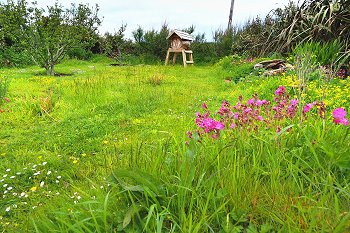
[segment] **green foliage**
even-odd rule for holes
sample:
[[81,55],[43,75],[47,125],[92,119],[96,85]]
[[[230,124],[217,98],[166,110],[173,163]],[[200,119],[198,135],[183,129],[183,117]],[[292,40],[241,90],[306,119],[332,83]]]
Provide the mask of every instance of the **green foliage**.
[[221,57],[226,56],[230,54],[232,54],[232,44],[234,40],[233,36],[234,34],[234,29],[230,27],[230,28],[224,31],[221,29],[216,30],[214,33],[213,38],[216,45],[217,56],[220,58]]
[[8,79],[0,76],[0,106],[2,105],[5,99],[4,99],[6,96],[8,91],[9,81]]
[[[98,15],[99,7],[91,8],[87,5],[80,4],[77,6],[73,4],[70,9],[65,9],[57,2],[52,6],[50,6],[45,10],[38,7],[34,1],[30,6],[26,1],[22,0],[16,3],[8,0],[7,4],[2,4],[0,8],[4,9],[4,13],[1,18],[0,22],[7,25],[11,25],[11,30],[6,31],[12,38],[16,38],[15,42],[28,51],[36,64],[46,69],[47,75],[54,75],[54,66],[61,61],[69,50],[75,47],[86,48],[90,46],[94,43],[94,35],[100,22]],[[12,21],[15,16],[16,20]]]
[[237,82],[241,81],[255,72],[253,68],[255,63],[252,61],[244,59],[241,57],[237,55],[232,55],[234,56],[227,56],[219,60],[219,62],[215,64],[216,67],[220,67],[222,70],[226,80]]
[[92,58],[93,54],[91,51],[86,49],[82,47],[75,47],[67,51],[67,56],[72,59],[89,60]]
[[266,40],[266,34],[264,30],[267,30],[267,23],[262,21],[258,16],[256,18],[245,23],[245,25],[241,28],[236,29],[234,35],[233,39],[232,48],[233,52],[239,54],[249,56],[249,55],[256,56],[261,52],[263,45],[262,45]]
[[154,29],[148,31],[144,31],[140,26],[136,31],[133,32],[133,36],[136,43],[135,48],[135,55],[143,55],[147,56],[151,58],[153,57],[162,61],[165,60],[166,53],[168,48],[168,42],[166,39],[170,31],[167,24],[165,23],[164,23],[159,31],[154,30]]
[[308,1],[304,1],[301,5],[297,5],[295,2],[291,1],[283,8],[278,8],[271,11],[264,19],[256,18],[245,23],[242,28],[238,28],[234,33],[233,52],[241,54],[247,53],[252,56],[267,55],[274,52],[285,53],[291,52],[294,47],[303,42],[328,42],[331,44],[336,40],[340,41],[346,46],[342,47],[342,52],[346,52],[349,48],[349,12],[350,6],[348,1],[344,0],[329,1],[317,0],[312,0]]
[[32,59],[30,54],[27,51],[20,48],[16,48],[16,46],[5,46],[1,48],[0,49],[0,67],[9,67],[13,66],[18,67],[24,67],[29,65],[33,65]]
[[124,33],[126,29],[126,25],[122,25],[119,29],[118,31],[113,34],[109,33],[106,33],[102,39],[101,44],[101,52],[105,54],[109,57],[112,58],[121,64],[123,61],[124,56],[129,54],[131,49],[132,49],[131,41],[125,39],[124,37]]
[[298,8],[294,14],[294,18],[290,20],[289,25],[284,28],[281,32],[279,42],[282,47],[287,48],[296,43],[307,41],[318,41],[329,42],[337,39],[343,42],[348,48],[349,44],[349,21],[349,2],[345,0],[328,1],[316,0],[306,1]]
[[190,45],[193,52],[193,54],[195,61],[196,64],[212,64],[216,62],[219,58],[217,54],[216,45],[215,43],[209,42],[196,42],[196,41]]

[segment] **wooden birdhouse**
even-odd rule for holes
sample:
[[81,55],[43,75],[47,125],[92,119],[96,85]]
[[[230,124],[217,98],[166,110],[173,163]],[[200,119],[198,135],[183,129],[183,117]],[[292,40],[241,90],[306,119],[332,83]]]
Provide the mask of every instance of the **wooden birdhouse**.
[[[193,64],[193,53],[190,49],[190,45],[193,40],[193,36],[185,32],[177,30],[172,30],[169,34],[167,38],[169,40],[170,44],[170,48],[168,49],[166,58],[165,65],[167,65],[170,57],[170,53],[174,53],[173,58],[173,65],[176,61],[177,55],[177,53],[182,53],[184,67],[186,67],[188,63],[189,64]],[[189,60],[187,60],[187,54],[189,54]]]

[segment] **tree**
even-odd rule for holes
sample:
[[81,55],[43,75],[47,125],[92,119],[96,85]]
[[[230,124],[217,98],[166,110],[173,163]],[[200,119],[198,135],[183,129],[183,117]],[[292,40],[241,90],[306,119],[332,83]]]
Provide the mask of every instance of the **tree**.
[[126,29],[126,24],[121,25],[121,26],[118,31],[113,34],[107,32],[104,36],[102,46],[103,52],[108,56],[114,59],[119,63],[122,63],[122,50],[124,49],[125,45],[127,42],[125,38],[124,37],[124,33]]
[[[16,3],[10,0],[3,6],[9,10],[5,13],[2,21],[6,21],[8,12],[15,15],[18,20],[17,28],[11,32],[17,38],[17,43],[20,43],[31,55],[34,62],[38,65],[46,69],[47,75],[55,75],[54,67],[65,57],[68,50],[76,46],[81,46],[85,47],[93,44],[95,39],[94,34],[101,22],[98,16],[99,8],[97,4],[94,8],[90,8],[89,5],[80,4],[77,6],[73,3],[69,9],[65,9],[57,2],[52,6],[48,6],[46,10],[38,7],[35,2],[29,6],[25,0],[21,0]],[[10,18],[7,23],[11,25]]]
[[234,4],[234,0],[231,0],[230,12],[229,17],[228,25],[227,29],[228,31],[231,27],[232,29],[232,20],[233,14]]

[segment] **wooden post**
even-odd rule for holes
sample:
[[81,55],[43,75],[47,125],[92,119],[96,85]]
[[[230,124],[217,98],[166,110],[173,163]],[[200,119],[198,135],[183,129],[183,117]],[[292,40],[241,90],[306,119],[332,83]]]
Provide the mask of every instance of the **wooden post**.
[[170,53],[170,49],[168,49],[165,62],[165,65],[167,65],[169,60]]
[[177,54],[178,53],[174,52],[173,60],[173,64],[175,64],[177,58]]
[[182,55],[184,67],[187,67],[186,55],[185,50],[182,50]]

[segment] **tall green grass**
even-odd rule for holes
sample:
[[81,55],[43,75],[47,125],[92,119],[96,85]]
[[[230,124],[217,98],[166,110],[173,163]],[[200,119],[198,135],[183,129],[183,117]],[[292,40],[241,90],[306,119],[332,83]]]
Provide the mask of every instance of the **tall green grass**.
[[[232,134],[228,131],[218,140],[206,139],[199,143],[191,140],[187,146],[185,132],[194,128],[195,113],[203,102],[216,109],[224,99],[232,100],[243,94],[247,97],[255,93],[268,99],[272,98],[269,94],[281,84],[281,77],[267,80],[251,77],[236,84],[224,82],[226,72],[219,67],[180,67],[146,66],[110,67],[105,63],[92,63],[70,61],[57,68],[60,73],[71,73],[72,76],[55,77],[37,76],[36,68],[3,71],[12,79],[8,95],[12,101],[4,105],[12,111],[0,115],[0,134],[1,176],[10,168],[9,176],[25,167],[32,168],[34,164],[47,163],[38,177],[31,180],[26,177],[16,180],[16,186],[25,188],[28,200],[10,196],[0,201],[0,227],[2,231],[49,232],[346,232],[349,228],[349,142],[348,129],[321,121],[311,121],[278,135],[267,130],[257,134]],[[43,111],[42,101],[50,96],[51,100],[51,111]],[[62,177],[57,184],[48,170]],[[32,177],[31,170],[24,173]],[[45,181],[45,185],[40,187],[41,181]],[[9,212],[4,211],[8,207],[12,207]]]

